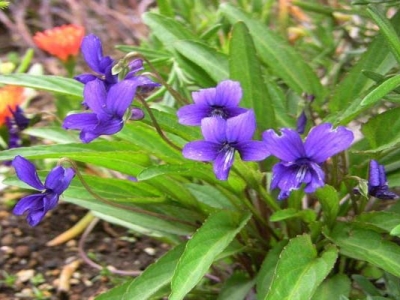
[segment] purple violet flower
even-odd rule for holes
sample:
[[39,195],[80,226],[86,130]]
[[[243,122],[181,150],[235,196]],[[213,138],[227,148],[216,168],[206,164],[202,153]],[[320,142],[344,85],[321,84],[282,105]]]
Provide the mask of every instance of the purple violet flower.
[[[117,74],[113,75],[112,73],[112,69],[116,62],[115,60],[108,56],[103,56],[103,52],[101,40],[94,34],[86,35],[82,41],[81,50],[84,58],[89,67],[97,74],[83,74],[73,77],[78,81],[85,84],[97,79],[101,80],[104,84],[107,91],[109,90],[111,86],[117,83],[119,78]],[[160,86],[160,84],[155,82],[143,75],[136,75],[136,73],[144,69],[142,59],[136,59],[129,63],[128,69],[130,69],[123,80],[132,80],[136,82],[136,86],[140,88],[140,92],[148,92],[155,88]]]
[[126,111],[130,105],[134,98],[137,86],[134,81],[126,80],[120,82],[112,86],[108,93],[100,80],[96,79],[87,83],[84,89],[84,98],[89,108],[93,111],[68,115],[65,119],[62,128],[69,129],[81,130],[80,137],[83,143],[88,143],[102,135],[111,135],[120,131],[123,127],[124,122],[123,118]]
[[241,114],[247,111],[247,109],[237,107],[242,97],[242,90],[239,82],[230,80],[226,80],[221,82],[214,88],[201,89],[201,90],[192,93],[194,104],[190,104],[182,107],[177,111],[177,115],[181,124],[193,126],[200,126],[203,118],[212,117],[219,117],[223,119],[227,119]]
[[252,110],[248,110],[247,112],[227,120],[220,118],[204,118],[201,123],[201,130],[205,140],[190,142],[183,147],[183,156],[186,158],[199,161],[213,161],[214,173],[219,180],[227,180],[230,169],[234,161],[235,151],[238,151],[243,161],[259,161],[265,159],[269,154],[263,142],[251,140],[256,128],[255,116]]
[[324,123],[312,128],[307,137],[304,144],[298,132],[292,129],[287,128],[281,129],[282,134],[280,136],[272,130],[268,130],[263,133],[263,139],[267,147],[268,151],[281,160],[273,168],[273,174],[271,184],[271,189],[280,188],[279,200],[287,198],[292,190],[298,190],[304,182],[306,193],[312,193],[318,188],[324,186],[324,179],[325,175],[320,165],[330,157],[348,148],[351,144],[354,138],[353,133],[349,130],[342,126],[333,129],[332,124]]
[[118,76],[112,74],[112,68],[115,62],[110,56],[103,56],[103,52],[101,40],[95,34],[90,34],[84,37],[81,45],[81,49],[84,59],[88,65],[97,75],[90,74],[83,74],[73,77],[78,81],[85,84],[98,78],[102,80],[106,86],[107,89],[118,81]]
[[23,114],[23,110],[18,106],[16,106],[15,110],[14,110],[9,107],[8,108],[11,113],[12,113],[12,117],[6,117],[6,125],[8,130],[9,136],[8,148],[11,149],[20,147],[22,142],[21,140],[20,133],[23,130],[28,127],[29,123],[29,119],[24,116]]
[[69,186],[75,174],[74,169],[60,166],[53,168],[47,176],[44,185],[39,178],[35,166],[28,160],[20,156],[16,156],[12,162],[13,168],[14,166],[18,178],[30,186],[40,191],[40,193],[26,196],[19,201],[14,208],[13,213],[16,215],[22,215],[28,210],[27,220],[30,226],[35,226],[42,220],[46,213],[57,205],[60,196]]
[[369,195],[382,200],[387,200],[396,199],[400,197],[398,195],[390,191],[388,185],[386,177],[385,170],[384,166],[379,164],[376,160],[371,160],[369,166],[369,172],[368,191]]
[[307,122],[307,117],[304,110],[303,110],[299,117],[298,117],[296,126],[296,130],[299,134],[303,134],[304,133]]

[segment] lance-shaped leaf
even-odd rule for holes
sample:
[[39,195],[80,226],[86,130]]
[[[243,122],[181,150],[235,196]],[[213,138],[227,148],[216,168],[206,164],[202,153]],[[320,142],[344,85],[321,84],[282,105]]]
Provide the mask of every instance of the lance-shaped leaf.
[[157,261],[146,269],[140,276],[121,285],[95,298],[97,300],[144,300],[149,299],[155,295],[160,290],[168,285],[173,275],[177,263],[184,249],[184,244],[181,244],[168,252]]
[[17,74],[10,74],[8,75],[0,75],[0,83],[2,84],[15,85],[27,87],[35,89],[42,90],[69,95],[83,99],[83,84],[73,79],[56,76],[44,75]]
[[177,265],[175,273],[172,280],[171,287],[172,292],[169,299],[172,300],[184,299],[185,295],[199,282],[206,273],[216,258],[230,243],[245,225],[251,216],[249,213],[241,214],[231,211],[220,211],[211,215],[192,237],[188,242],[185,250]]
[[262,131],[270,128],[274,128],[275,122],[275,117],[273,104],[261,72],[261,67],[252,38],[249,33],[248,29],[243,22],[239,22],[234,25],[230,45],[229,67],[230,71],[230,78],[239,81],[243,90],[243,97],[241,101],[241,107],[252,108],[255,113],[258,126],[258,129]]
[[244,22],[248,28],[253,38],[260,59],[278,76],[284,80],[286,84],[299,94],[304,92],[315,95],[319,99],[323,93],[323,88],[318,78],[309,65],[304,60],[299,53],[296,52],[293,47],[284,40],[260,21],[256,20],[239,9],[228,3],[224,3],[220,5],[220,10],[227,19],[233,24],[240,21]]
[[216,82],[216,83],[229,78],[228,63],[228,59],[226,55],[215,50],[207,45],[198,42],[190,41],[179,41],[174,43],[174,47],[179,53],[181,55],[190,61],[198,68],[203,70],[210,78]]
[[382,235],[372,230],[357,228],[356,224],[338,223],[331,232],[326,234],[329,239],[339,247],[341,253],[354,259],[366,261],[396,276],[400,277],[400,246],[395,243],[383,239]]
[[275,270],[271,285],[268,293],[264,299],[267,300],[295,300],[310,299],[318,287],[332,269],[336,261],[338,254],[336,247],[328,246],[327,250],[319,257],[314,245],[312,244],[310,236],[306,235],[302,235],[290,240],[288,245],[284,249],[281,254]]
[[349,297],[351,288],[351,281],[346,275],[342,274],[337,274],[332,277],[325,280],[318,288],[312,299],[313,300],[339,300],[344,298],[342,297]]

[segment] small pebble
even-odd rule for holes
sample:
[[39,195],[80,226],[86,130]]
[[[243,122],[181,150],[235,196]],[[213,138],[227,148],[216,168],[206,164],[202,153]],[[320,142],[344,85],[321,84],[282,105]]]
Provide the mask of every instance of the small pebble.
[[143,249],[144,252],[151,256],[154,256],[156,254],[156,250],[153,248],[148,248],[150,247]]
[[26,270],[22,270],[16,273],[16,275],[19,281],[22,282],[26,282],[30,280],[35,275],[35,271],[32,269],[28,269]]
[[2,239],[1,238],[0,244],[5,246],[9,246],[12,245],[14,240],[12,235],[10,234],[5,235]]
[[30,246],[24,245],[20,245],[16,247],[14,252],[15,256],[21,258],[25,258],[30,256],[31,251],[29,247]]

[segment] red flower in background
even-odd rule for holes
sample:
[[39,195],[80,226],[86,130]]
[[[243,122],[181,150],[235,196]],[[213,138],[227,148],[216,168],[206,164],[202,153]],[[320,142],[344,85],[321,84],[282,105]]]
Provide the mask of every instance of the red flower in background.
[[12,117],[12,111],[15,111],[17,106],[21,105],[24,101],[25,100],[25,96],[23,94],[24,89],[22,87],[16,86],[5,86],[1,88],[0,89],[0,126],[4,124],[5,124],[6,118],[8,117]]
[[76,25],[70,24],[72,25],[64,25],[50,29],[46,30],[43,32],[37,32],[33,38],[36,45],[41,49],[48,52],[53,55],[57,57],[63,61],[67,61],[69,56],[77,56],[79,52],[81,44],[85,31],[82,26]]

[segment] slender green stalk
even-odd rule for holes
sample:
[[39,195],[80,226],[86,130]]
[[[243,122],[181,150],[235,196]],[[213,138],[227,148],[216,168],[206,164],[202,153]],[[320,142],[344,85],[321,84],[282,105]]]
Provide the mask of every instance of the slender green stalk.
[[164,133],[161,128],[151,110],[149,106],[145,100],[139,95],[137,95],[137,96],[145,108],[149,115],[157,132],[164,141],[170,145],[170,146],[179,151],[183,151],[182,150],[179,146],[176,145],[170,140],[168,138]]

